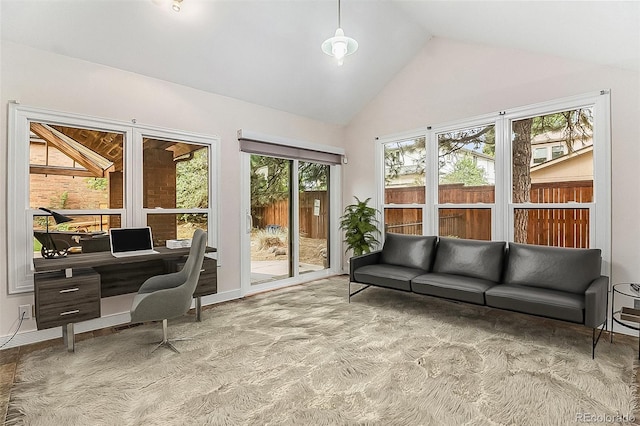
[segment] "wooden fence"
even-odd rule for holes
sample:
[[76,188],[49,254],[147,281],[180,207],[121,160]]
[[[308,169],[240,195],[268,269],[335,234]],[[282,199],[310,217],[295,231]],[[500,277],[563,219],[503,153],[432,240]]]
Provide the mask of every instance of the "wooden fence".
[[[299,193],[299,214],[300,234],[305,237],[320,239],[327,239],[328,235],[328,196],[327,191],[306,191]],[[279,201],[263,207],[252,207],[253,226],[259,229],[263,229],[270,225],[275,225],[285,228],[289,228],[289,199]]]
[[[540,183],[532,184],[530,195],[531,203],[541,203],[540,209],[528,209],[527,238],[526,243],[542,245],[589,248],[589,210],[578,206],[566,206],[569,208],[553,209],[544,208],[544,203],[592,202],[593,198],[593,181],[573,181],[559,183]],[[491,240],[491,211],[479,204],[477,208],[467,209],[439,209],[439,235],[485,240]],[[495,188],[491,186],[464,186],[459,183],[439,186],[439,202],[456,204],[493,203],[495,199]],[[409,234],[422,234],[422,209],[410,208],[388,208],[385,212],[385,231]],[[410,187],[406,188],[390,188],[385,191],[385,199],[387,203],[423,203],[425,198],[425,187]]]
[[[528,209],[527,243],[533,244],[570,247],[589,247],[589,210],[572,204],[560,209],[545,208],[544,203],[592,202],[593,198],[593,181],[572,181],[559,183],[540,183],[532,184],[530,195],[531,203],[540,203],[540,209]],[[484,240],[491,240],[491,210],[479,204],[477,208],[461,209],[439,209],[439,235]],[[311,191],[300,193],[300,227],[302,235],[312,238],[327,238],[328,212],[328,199],[326,191]],[[495,203],[495,188],[491,186],[464,186],[460,184],[449,184],[439,186],[439,202],[459,204],[486,203]],[[407,234],[423,234],[422,210],[418,208],[387,208],[385,212],[385,231]],[[264,207],[252,208],[254,227],[265,228],[269,225],[278,225],[288,229],[289,207],[288,199]],[[425,202],[425,187],[389,188],[385,190],[385,203],[406,204],[421,204]],[[320,201],[319,215],[314,214],[315,199]]]

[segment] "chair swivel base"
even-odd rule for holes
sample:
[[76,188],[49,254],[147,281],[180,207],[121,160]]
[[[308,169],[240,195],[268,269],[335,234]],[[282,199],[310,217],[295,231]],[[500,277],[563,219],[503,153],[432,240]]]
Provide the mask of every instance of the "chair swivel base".
[[[162,323],[163,325],[163,340],[159,342],[152,343],[157,345],[151,352],[151,353],[155,352],[158,348],[163,347],[170,349],[176,353],[180,353],[180,351],[176,348],[168,338],[168,320],[164,319]],[[178,341],[193,340],[190,338],[177,338],[172,340],[173,342]]]
[[176,353],[180,353],[180,352],[171,342],[167,340],[162,340],[164,341],[159,342],[155,348],[151,351],[151,353],[155,352],[158,348],[163,347],[170,349]]

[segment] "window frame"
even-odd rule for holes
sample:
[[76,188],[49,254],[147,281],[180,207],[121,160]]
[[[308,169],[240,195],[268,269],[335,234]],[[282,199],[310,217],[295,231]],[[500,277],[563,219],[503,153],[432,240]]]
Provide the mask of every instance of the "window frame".
[[[557,144],[559,145],[554,145],[550,146],[551,154],[550,160],[555,160],[553,159],[559,158],[565,155],[566,155],[565,148],[562,144]],[[554,152],[554,148],[555,149],[559,147],[559,152]],[[554,154],[558,153],[558,155]]]
[[[548,147],[544,146],[546,147],[539,147],[533,148],[532,159],[533,164],[540,164],[545,162],[549,160],[549,152]],[[545,155],[540,157],[535,155],[537,152],[541,152],[543,151]],[[535,161],[537,160],[542,160],[540,161]]]
[[[435,169],[432,176],[431,184],[434,201],[433,205],[432,226],[433,231],[431,235],[439,235],[440,227],[440,215],[439,213],[441,209],[453,210],[458,209],[489,209],[491,213],[491,228],[490,232],[492,240],[496,239],[497,217],[498,209],[496,208],[499,199],[498,188],[498,176],[501,171],[497,165],[499,160],[498,155],[498,121],[495,116],[484,116],[468,120],[430,127],[427,139],[427,144],[431,145],[431,150],[435,152]],[[477,128],[493,124],[496,135],[496,145],[494,159],[494,166],[495,170],[494,181],[494,203],[440,203],[439,199],[440,181],[438,158],[440,150],[438,138],[439,134]]]
[[[219,137],[211,136],[152,126],[138,124],[133,120],[129,122],[21,105],[16,102],[10,102],[8,110],[7,218],[7,267],[8,294],[28,293],[33,291],[33,226],[34,216],[42,215],[40,210],[30,208],[29,157],[30,122],[36,122],[121,133],[124,137],[124,184],[123,209],[100,209],[86,210],[62,209],[58,212],[67,215],[121,215],[122,226],[146,226],[146,213],[142,207],[142,185],[137,185],[142,179],[142,135],[168,137],[182,141],[209,145],[209,191],[210,200],[208,210],[208,243],[217,247],[219,223],[219,207],[217,199],[219,180]],[[162,213],[170,213],[167,209]]]
[[[388,136],[376,138],[375,160],[376,164],[375,168],[377,176],[376,181],[377,185],[374,203],[377,207],[376,218],[382,227],[380,242],[382,244],[384,240],[384,232],[385,222],[384,213],[385,209],[421,209],[422,213],[422,224],[423,234],[427,235],[425,233],[434,214],[427,209],[429,193],[428,185],[429,179],[429,158],[431,158],[429,139],[427,137],[428,127]],[[425,138],[425,148],[426,152],[425,169],[425,203],[385,203],[385,175],[386,171],[385,164],[385,144],[396,143],[411,139],[416,139],[418,138]]]
[[512,155],[511,143],[503,144],[503,156],[508,164],[507,184],[503,187],[507,208],[508,222],[505,222],[507,229],[503,229],[503,235],[507,236],[508,241],[513,241],[514,236],[513,219],[515,210],[519,208],[526,209],[564,209],[573,207],[577,209],[589,209],[589,240],[591,248],[601,248],[603,263],[602,268],[603,274],[609,275],[611,270],[611,197],[609,189],[611,185],[611,131],[610,108],[610,91],[605,89],[600,91],[516,108],[502,114],[503,123],[506,140],[511,141],[511,123],[517,120],[541,115],[587,107],[593,107],[594,120],[593,125],[593,200],[589,203],[513,203],[512,196],[512,175],[511,171]]
[[[220,180],[216,177],[220,169],[219,138],[188,132],[145,125],[135,127],[133,134],[135,142],[135,149],[141,166],[133,171],[133,181],[143,182],[143,160],[144,138],[150,138],[208,146],[208,179],[208,208],[181,208],[167,209],[147,208],[143,207],[143,199],[142,186],[136,195],[141,198],[137,201],[140,207],[133,212],[140,215],[134,219],[138,223],[147,224],[147,216],[155,214],[183,214],[188,213],[207,214],[207,223],[208,239],[217,247],[219,224],[219,213],[211,214],[213,206],[218,207],[218,199]],[[215,253],[214,255],[220,263],[219,254]]]
[[[543,102],[437,125],[419,128],[412,131],[384,136],[376,139],[376,206],[379,212],[380,223],[384,224],[384,208],[423,208],[423,235],[438,235],[439,228],[438,217],[439,209],[492,208],[492,239],[497,240],[514,241],[514,211],[519,208],[544,209],[565,209],[570,208],[589,209],[589,239],[590,247],[602,249],[603,274],[609,274],[611,269],[611,197],[609,189],[611,184],[611,143],[610,90],[602,90],[595,92]],[[593,107],[594,126],[593,137],[593,201],[589,203],[524,203],[516,204],[512,202],[512,158],[511,123],[520,119],[585,107]],[[470,128],[495,122],[495,202],[491,204],[487,203],[465,204],[440,204],[438,198],[438,147],[437,134],[446,132]],[[418,137],[426,137],[426,188],[425,204],[386,204],[384,196],[385,185],[384,150],[385,144]]]

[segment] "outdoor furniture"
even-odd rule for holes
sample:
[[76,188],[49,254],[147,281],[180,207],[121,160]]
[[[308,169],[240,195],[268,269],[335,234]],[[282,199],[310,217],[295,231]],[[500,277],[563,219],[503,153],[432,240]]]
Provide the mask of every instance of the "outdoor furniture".
[[108,235],[103,232],[93,232],[89,233],[85,232],[69,231],[42,231],[34,230],[34,237],[41,243],[42,247],[41,252],[44,257],[50,257],[54,253],[58,256],[63,256],[67,253],[73,253],[77,246],[77,252],[85,252],[86,241],[90,239],[94,241],[88,243],[91,247],[87,252],[98,251],[102,251],[106,245],[106,250],[109,250],[109,240]]
[[82,253],[89,253],[105,251],[110,251],[110,238],[108,234],[105,233],[96,235],[94,234],[85,235],[80,238],[80,245],[82,249]]
[[41,252],[42,256],[46,258],[58,256],[65,256],[71,247],[77,245],[77,242],[72,239],[72,237],[78,234],[73,232],[53,231],[34,231],[34,237],[42,244]]

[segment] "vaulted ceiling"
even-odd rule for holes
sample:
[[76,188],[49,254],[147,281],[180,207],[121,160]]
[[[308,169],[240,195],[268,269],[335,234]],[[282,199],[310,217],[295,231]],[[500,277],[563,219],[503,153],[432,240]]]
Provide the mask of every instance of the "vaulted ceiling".
[[434,37],[519,49],[640,71],[640,1],[460,1],[342,0],[342,26],[346,34],[359,42],[361,48],[340,67],[320,50],[321,43],[334,34],[337,24],[337,0],[183,0],[181,13],[172,12],[169,0],[122,0],[102,1],[58,0],[54,1],[0,0],[1,32],[2,39],[164,80],[337,124],[346,124]]

